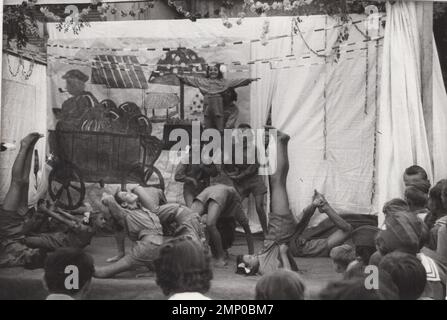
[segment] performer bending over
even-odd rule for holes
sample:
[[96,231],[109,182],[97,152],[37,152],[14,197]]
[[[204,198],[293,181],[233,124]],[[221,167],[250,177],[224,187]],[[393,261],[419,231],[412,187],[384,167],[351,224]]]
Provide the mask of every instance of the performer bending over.
[[[349,236],[352,229],[351,225],[338,215],[332,207],[328,204],[323,195],[315,191],[312,203],[304,211],[301,221],[297,223],[293,214],[290,209],[286,187],[286,183],[289,166],[287,148],[290,137],[278,131],[277,154],[277,171],[270,177],[271,187],[272,211],[269,222],[269,232],[266,238],[264,248],[258,255],[251,255],[237,256],[237,273],[250,274],[264,274],[280,268],[298,270],[292,257],[328,256],[331,249],[343,243]],[[337,230],[327,238],[317,239],[308,239],[313,233],[313,228],[306,229],[313,214],[318,207],[321,212],[328,214],[329,222],[336,226]],[[327,223],[325,219],[320,225]]]
[[0,211],[0,267],[9,267],[24,266],[28,268],[35,268],[42,267],[46,255],[44,251],[29,248],[23,243],[25,223],[25,216],[29,208],[28,203],[29,177],[31,169],[33,153],[34,148],[38,140],[43,136],[37,133],[31,133],[24,138],[21,142],[20,148],[12,168],[12,177],[10,186]]
[[208,233],[211,249],[217,260],[215,264],[218,268],[226,265],[225,256],[225,250],[229,248],[234,240],[235,225],[234,221],[236,220],[244,230],[247,242],[249,254],[254,254],[254,245],[248,219],[243,210],[241,204],[241,200],[236,190],[232,187],[220,184],[208,187],[196,197],[191,207],[192,211],[199,213],[202,216],[206,214],[206,229]]
[[[153,262],[158,256],[160,247],[164,241],[172,238],[164,235],[162,224],[167,225],[174,225],[175,232],[172,236],[189,235],[202,242],[204,237],[201,226],[199,214],[193,212],[188,208],[179,204],[154,205],[154,199],[143,187],[139,187],[130,192],[118,192],[115,196],[104,194],[102,200],[103,203],[109,210],[112,220],[122,228],[133,243],[133,246],[130,253],[125,255],[118,260],[107,266],[96,268],[95,277],[102,278],[109,278],[116,274],[133,269],[135,267],[141,266],[150,267]],[[124,254],[124,237],[121,243],[118,243],[120,253]]]
[[179,163],[176,169],[175,176],[175,180],[178,182],[183,182],[183,193],[186,206],[191,207],[193,202],[194,198],[210,185],[210,178],[218,175],[218,171],[216,166],[212,164],[207,165],[202,163],[198,164],[192,164],[192,149],[189,152],[189,164]]

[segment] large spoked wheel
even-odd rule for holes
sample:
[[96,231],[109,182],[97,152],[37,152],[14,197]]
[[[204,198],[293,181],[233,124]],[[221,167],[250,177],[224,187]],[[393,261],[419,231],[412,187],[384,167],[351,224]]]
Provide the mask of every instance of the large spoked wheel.
[[153,187],[158,188],[164,191],[165,189],[165,184],[164,179],[161,173],[157,168],[153,166],[147,165],[144,168],[140,165],[135,165],[130,171],[127,177],[129,182],[133,182],[138,181],[142,186],[147,187]]
[[73,165],[64,163],[55,166],[49,175],[49,194],[52,200],[59,203],[58,204],[62,209],[71,210],[79,208],[82,204],[85,197],[85,186],[79,169]]

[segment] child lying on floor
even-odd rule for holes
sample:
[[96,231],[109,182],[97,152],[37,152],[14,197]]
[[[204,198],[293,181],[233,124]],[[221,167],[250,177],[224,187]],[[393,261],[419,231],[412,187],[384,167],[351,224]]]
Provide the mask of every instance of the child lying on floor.
[[66,226],[66,230],[50,233],[42,233],[31,235],[27,235],[24,239],[24,244],[30,248],[43,249],[50,252],[60,248],[77,248],[81,249],[90,244],[91,240],[98,230],[105,228],[106,222],[103,213],[87,213],[82,217],[75,216],[60,209],[55,208],[54,205],[49,202],[40,202],[38,208],[38,212],[42,213],[52,218]]
[[142,187],[138,187],[131,192],[118,192],[115,196],[104,194],[102,200],[103,204],[106,206],[113,221],[124,230],[125,234],[133,243],[130,253],[124,254],[124,237],[121,241],[119,250],[124,256],[116,261],[107,266],[97,267],[95,273],[95,277],[102,278],[108,278],[122,272],[128,271],[140,266],[145,267],[152,267],[155,260],[158,257],[160,248],[164,242],[173,238],[162,233],[164,229],[169,229],[174,225],[174,237],[179,236],[189,235],[199,243],[203,243],[203,232],[199,215],[183,205],[173,203],[161,205]]
[[[301,221],[297,223],[293,214],[289,208],[289,202],[286,187],[286,183],[289,165],[288,160],[287,146],[290,138],[285,134],[277,131],[277,170],[270,178],[271,188],[272,210],[269,221],[269,229],[264,248],[259,254],[239,256],[237,260],[237,273],[250,275],[258,273],[263,274],[274,271],[279,268],[298,270],[292,257],[318,257],[329,256],[330,250],[347,240],[353,228],[365,224],[377,224],[375,222],[360,218],[359,215],[344,215],[343,218],[331,207],[322,194],[315,191],[312,202],[304,211]],[[324,220],[316,227],[308,228],[309,221],[317,208],[328,215],[328,219]],[[352,220],[349,224],[347,219]]]

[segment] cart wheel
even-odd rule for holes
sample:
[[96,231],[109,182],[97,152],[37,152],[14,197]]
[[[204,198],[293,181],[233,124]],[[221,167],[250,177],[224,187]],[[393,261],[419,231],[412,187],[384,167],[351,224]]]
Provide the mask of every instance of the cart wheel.
[[161,173],[158,169],[153,166],[147,165],[143,168],[140,164],[133,166],[129,172],[125,180],[129,183],[133,183],[137,182],[141,184],[142,186],[147,187],[154,187],[163,190],[165,189],[164,179]]
[[49,194],[52,200],[57,202],[62,209],[71,210],[77,209],[82,205],[85,195],[85,186],[79,169],[72,165],[68,164],[61,164],[63,165],[58,165],[49,173]]
[[154,166],[150,166],[144,173],[144,182],[145,186],[150,187],[155,187],[160,189],[164,191],[165,189],[164,179],[160,171]]

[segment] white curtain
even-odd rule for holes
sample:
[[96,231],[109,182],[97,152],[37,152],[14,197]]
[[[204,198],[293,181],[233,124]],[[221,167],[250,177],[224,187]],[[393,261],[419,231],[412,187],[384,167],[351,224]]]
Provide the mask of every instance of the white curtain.
[[[29,133],[37,131],[47,136],[47,124],[46,120],[47,116],[46,89],[46,67],[38,64],[33,65],[28,61],[23,61],[23,68],[18,68],[20,59],[3,53],[2,59],[3,63],[2,86],[2,104],[1,133],[2,141],[9,142],[13,142],[17,145],[17,149],[13,151],[9,151],[0,153],[0,203],[2,203],[10,184],[11,174],[11,169],[19,148],[21,139]],[[33,159],[33,167],[30,177],[29,197],[30,205],[34,204],[42,194],[46,193],[47,183],[45,176],[45,156],[46,138],[40,140],[36,146],[39,159],[38,174],[34,175],[34,156]],[[32,70],[31,76],[27,79],[24,73],[28,72]]]
[[[399,1],[393,4],[387,3],[387,16],[382,63],[382,76],[378,131],[380,132],[378,138],[377,186],[376,203],[379,213],[385,201],[397,197],[402,197],[404,187],[402,177],[405,168],[414,164],[420,165],[426,170],[431,181],[433,177],[422,107],[421,94],[420,46],[415,3]],[[379,224],[383,219],[383,215],[379,214]]]
[[447,97],[437,50],[435,40],[433,40],[433,86],[433,150],[434,182],[447,178],[447,125]]
[[[3,38],[3,5],[0,5],[0,33],[2,36]],[[1,126],[2,118],[2,106],[0,101],[0,142],[2,142],[2,136],[1,132],[2,124]],[[2,80],[0,77],[0,98],[2,95]],[[3,47],[2,49],[3,44],[3,40],[0,44],[0,51],[3,52]],[[0,63],[0,74],[2,74],[2,63]]]
[[[344,42],[339,62],[333,62],[333,55],[327,59],[310,52],[310,48],[320,54],[330,54],[338,36],[339,28],[335,27],[339,22],[330,17],[322,16],[301,17],[300,26],[305,42],[298,35],[293,38],[292,53],[302,59],[273,65],[277,67],[276,84],[272,99],[272,121],[274,126],[290,135],[289,152],[290,169],[287,183],[290,205],[295,214],[299,215],[302,209],[310,203],[314,188],[326,194],[328,201],[340,212],[372,214],[373,171],[374,165],[374,130],[379,78],[378,74],[380,50],[377,46],[381,44],[381,40],[365,42],[365,23],[356,23],[361,32],[353,25],[349,29],[349,40]],[[382,28],[377,28],[370,36],[374,38],[381,34]],[[290,38],[288,46],[279,49],[287,55],[290,50]],[[365,20],[365,16],[352,16],[353,21]],[[324,217],[316,215],[312,225],[317,223]]]

